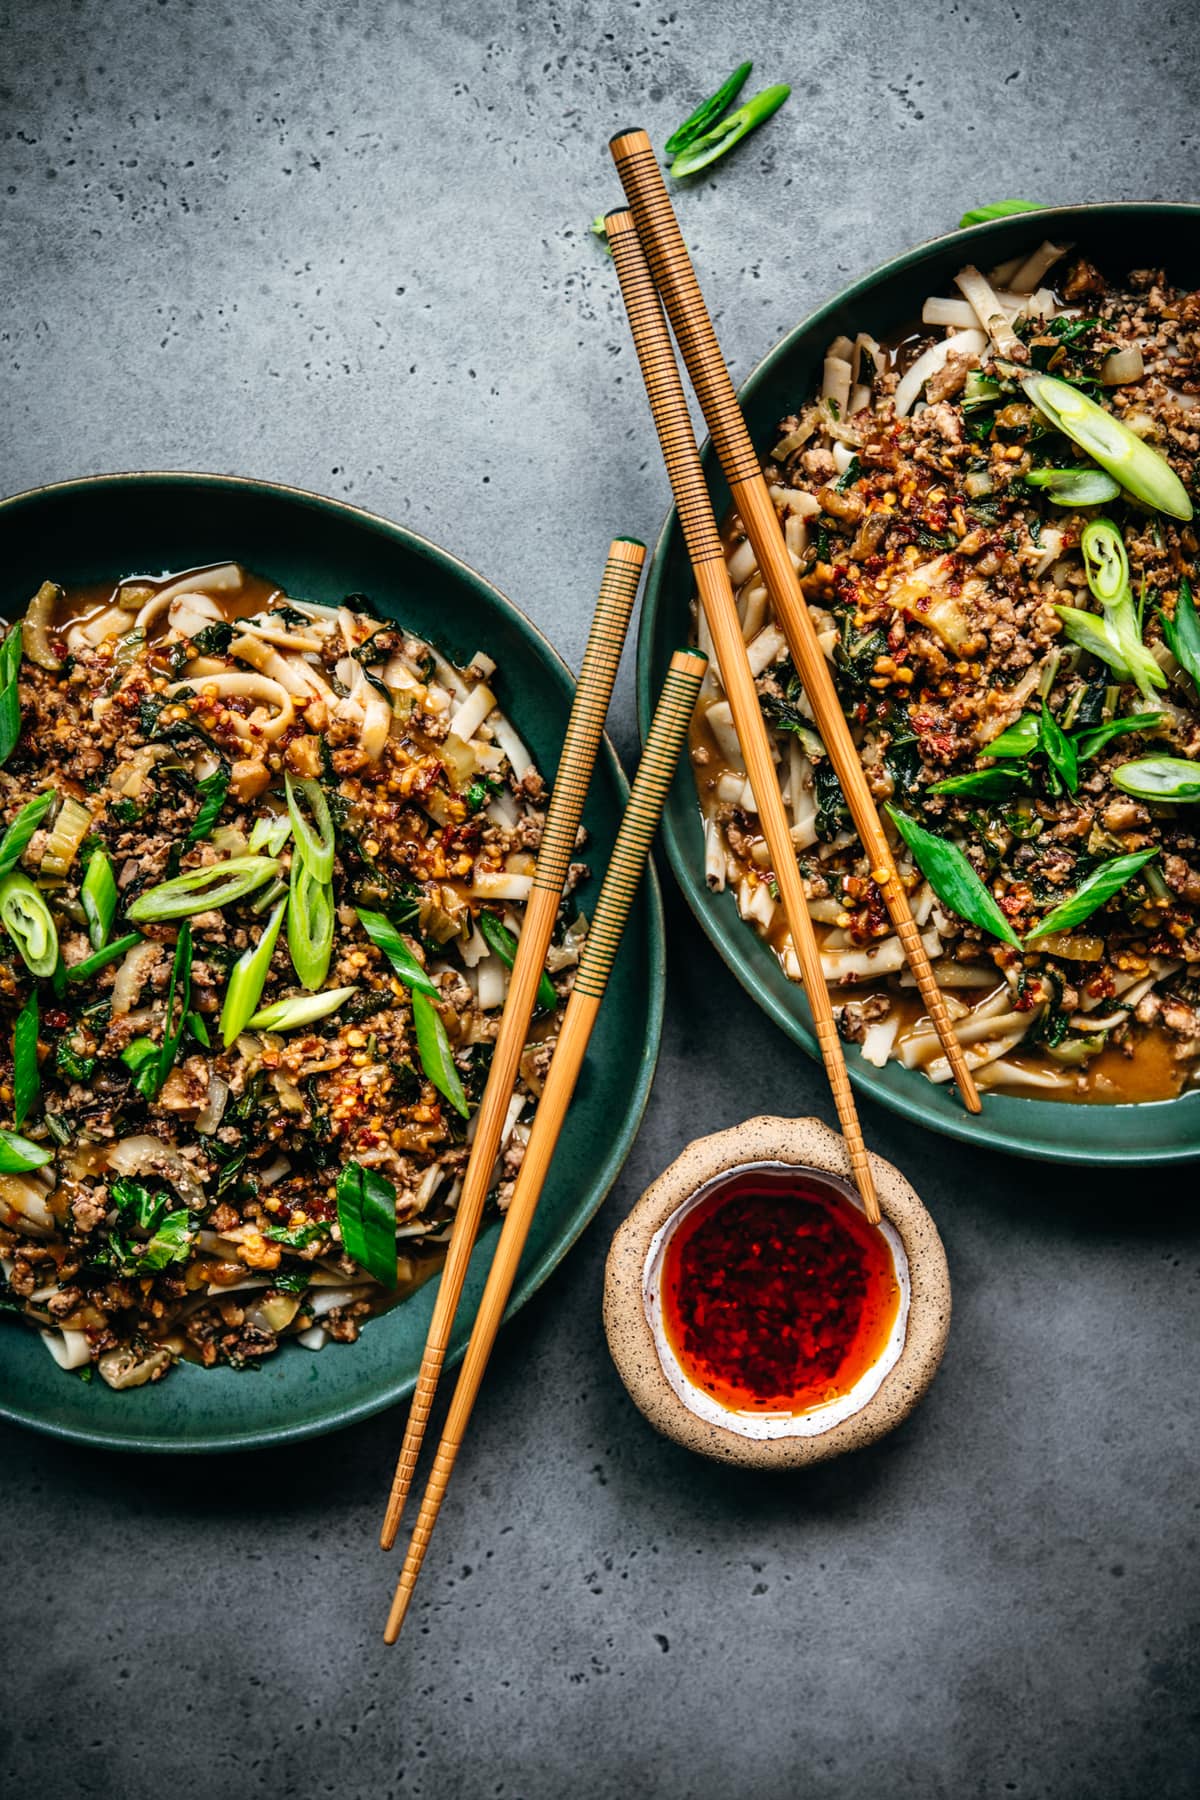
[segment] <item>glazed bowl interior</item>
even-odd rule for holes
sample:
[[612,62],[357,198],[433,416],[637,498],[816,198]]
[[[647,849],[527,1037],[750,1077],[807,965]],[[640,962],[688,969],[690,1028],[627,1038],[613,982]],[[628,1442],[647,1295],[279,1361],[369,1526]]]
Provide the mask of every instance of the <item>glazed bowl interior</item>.
[[[526,617],[482,577],[431,543],[354,507],[269,483],[217,476],[166,474],[99,477],[55,486],[0,502],[4,613],[19,613],[46,577],[65,583],[194,567],[231,558],[273,578],[295,595],[329,603],[353,592],[365,594],[375,610],[400,620],[459,663],[484,649],[497,661],[500,700],[548,779],[553,779],[575,684],[568,668]],[[395,1308],[368,1322],[357,1344],[311,1353],[287,1343],[255,1372],[178,1366],[160,1383],[120,1393],[58,1370],[34,1332],[11,1320],[0,1321],[0,1416],[94,1444],[141,1450],[218,1450],[310,1436],[375,1412],[411,1392],[437,1287],[432,1280]],[[645,1106],[658,1049],[665,976],[660,897],[651,871],[635,902],[573,1108],[533,1227],[509,1307],[514,1312],[546,1278],[598,1208],[628,1152]],[[601,869],[629,791],[608,740],[603,742],[583,818]],[[464,1348],[495,1242],[494,1225],[477,1245],[450,1350],[456,1359]],[[595,876],[579,890],[580,905],[590,914],[599,885]]]
[[[927,295],[953,292],[953,274],[969,261],[984,268],[1036,247],[1045,238],[1072,243],[1110,273],[1164,265],[1170,279],[1183,285],[1200,285],[1200,205],[1120,203],[1053,209],[989,223],[923,244],[856,282],[787,335],[754,370],[739,393],[753,442],[763,455],[771,448],[777,423],[818,387],[825,348],[835,335],[865,330],[882,339],[915,320]],[[1064,1103],[988,1093],[979,1117],[968,1115],[952,1086],[939,1086],[893,1062],[879,1071],[852,1053],[847,1060],[854,1085],[905,1117],[956,1138],[1025,1156],[1072,1163],[1169,1162],[1200,1155],[1200,1090],[1163,1102],[1113,1105]],[[818,1054],[801,988],[787,980],[772,949],[739,917],[733,892],[711,895],[705,884],[702,822],[691,769],[682,761],[668,800],[663,828],[669,862],[698,921],[739,981],[775,1022],[812,1055]],[[659,537],[644,599],[638,649],[638,710],[643,734],[672,650],[689,632],[694,582],[674,509]],[[710,443],[702,454],[718,518],[730,507],[730,494]]]

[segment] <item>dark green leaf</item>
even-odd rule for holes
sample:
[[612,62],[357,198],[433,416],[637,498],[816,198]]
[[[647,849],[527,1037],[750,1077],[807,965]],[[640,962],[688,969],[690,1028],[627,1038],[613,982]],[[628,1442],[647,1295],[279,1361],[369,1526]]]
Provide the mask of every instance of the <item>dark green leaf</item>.
[[1026,938],[1026,944],[1050,934],[1068,930],[1083,922],[1110,899],[1142,868],[1159,853],[1157,848],[1110,858],[1091,873],[1079,887],[1048,915]]
[[[495,915],[482,910],[476,918],[481,933],[490,948],[510,970],[514,967],[519,941]],[[557,1004],[557,995],[550,979],[544,971],[539,978],[536,998],[538,1007],[545,1011],[552,1011]]]
[[1078,789],[1077,755],[1074,744],[1062,729],[1047,704],[1043,701],[1041,727],[1042,745],[1050,765],[1070,795],[1074,795]]
[[1157,712],[1148,712],[1112,720],[1093,729],[1072,734],[1078,761],[1083,762],[1093,757],[1112,740],[1122,735],[1139,731],[1149,732],[1162,723],[1164,715]]
[[13,1132],[0,1129],[0,1173],[22,1173],[41,1167],[51,1161],[52,1153],[43,1146]]
[[15,1125],[19,1128],[23,1125],[40,1091],[40,1077],[37,1051],[39,1030],[39,1009],[37,991],[33,989],[17,1017],[14,1028],[13,1047],[14,1056],[13,1103]]
[[670,173],[677,180],[698,172],[728,152],[734,145],[764,122],[785,103],[791,91],[788,85],[777,85],[762,91],[692,142],[672,163]]
[[1041,722],[1037,714],[1027,713],[981,749],[980,755],[996,758],[1027,758],[1039,749],[1041,741]]
[[1009,798],[1029,784],[1025,769],[1016,769],[1006,766],[978,770],[948,778],[931,785],[927,791],[931,794],[967,794],[983,800],[1000,800]]
[[391,1182],[379,1172],[352,1161],[343,1167],[337,1181],[337,1207],[344,1251],[376,1280],[389,1287],[395,1285],[397,1276],[396,1215],[396,1191]]
[[161,1086],[160,1067],[161,1048],[151,1039],[145,1037],[132,1040],[121,1053],[121,1060],[130,1072],[134,1089],[148,1101],[153,1101],[157,1096]]
[[197,791],[201,800],[200,809],[184,841],[186,846],[190,846],[210,836],[224,804],[230,784],[231,772],[227,764],[222,764],[209,775],[198,782]]
[[915,820],[890,804],[885,808],[918,866],[943,905],[960,917],[1019,949],[1022,945],[1012,926],[961,850],[951,842],[928,831]]
[[323,1223],[307,1223],[300,1227],[265,1226],[262,1235],[269,1240],[278,1243],[292,1250],[303,1250],[318,1242],[325,1240],[329,1235],[329,1226]]
[[426,1076],[464,1119],[469,1117],[469,1107],[451,1051],[445,1027],[436,1006],[423,992],[414,989],[412,1000],[418,1052]]
[[1200,620],[1195,607],[1190,581],[1186,577],[1181,580],[1174,616],[1170,618],[1160,612],[1160,620],[1164,638],[1173,656],[1200,693]]
[[67,1037],[58,1039],[55,1049],[55,1071],[68,1081],[86,1085],[91,1080],[97,1058],[93,1055],[81,1055]]
[[197,655],[220,655],[227,651],[233,639],[234,627],[226,621],[216,621],[200,630],[191,640]]

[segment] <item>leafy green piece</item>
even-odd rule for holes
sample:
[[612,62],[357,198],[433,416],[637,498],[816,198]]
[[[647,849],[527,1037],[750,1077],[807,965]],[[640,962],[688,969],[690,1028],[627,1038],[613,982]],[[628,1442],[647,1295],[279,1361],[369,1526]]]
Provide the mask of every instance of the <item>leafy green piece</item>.
[[748,60],[740,64],[726,79],[668,138],[664,147],[666,155],[674,157],[684,151],[721,119],[737,96],[752,70],[754,64]]
[[927,791],[931,794],[964,794],[988,801],[1007,799],[1029,784],[1025,769],[1016,769],[1001,765],[994,768],[981,769],[948,778],[931,785]]
[[253,1014],[247,1022],[248,1028],[279,1033],[315,1023],[335,1012],[349,996],[357,991],[356,986],[344,986],[319,993],[287,997]]
[[202,629],[192,637],[191,641],[198,655],[220,655],[227,651],[233,639],[234,631],[233,625],[226,621],[216,621]]
[[958,228],[963,229],[974,225],[1009,216],[1032,211],[1044,210],[1042,204],[1019,199],[1010,199],[999,202],[980,206],[969,210],[961,216]]
[[357,916],[371,940],[386,956],[395,972],[408,987],[436,999],[440,992],[437,985],[409,950],[398,930],[384,914],[367,908],[355,907]]
[[19,739],[21,728],[21,714],[19,694],[19,672],[23,649],[21,624],[14,624],[0,643],[0,766],[7,760]]
[[207,1024],[202,1016],[198,1012],[190,1011],[185,1020],[186,1027],[198,1044],[205,1049],[211,1048],[212,1039]]
[[791,92],[790,85],[775,85],[764,90],[695,139],[673,161],[670,172],[673,178],[681,179],[698,172],[728,152],[743,138],[763,123],[785,103]]
[[262,1229],[263,1237],[293,1250],[302,1250],[329,1237],[329,1226],[323,1223],[311,1222],[298,1227],[267,1226]]
[[15,1132],[0,1129],[0,1174],[27,1172],[43,1166],[52,1160],[52,1153],[42,1145],[33,1142]]
[[1054,426],[1086,452],[1130,494],[1167,515],[1186,521],[1193,517],[1193,504],[1178,476],[1157,450],[1134,434],[1124,422],[1069,383],[1053,376],[1039,373],[1025,376],[1020,383],[1026,395]]
[[391,1288],[397,1281],[396,1191],[392,1183],[378,1171],[353,1161],[346,1164],[339,1173],[336,1189],[338,1217],[344,1251],[376,1280]]
[[1082,507],[1103,504],[1119,496],[1121,488],[1114,478],[1101,469],[1083,467],[1079,468],[1061,469],[1047,467],[1030,470],[1024,478],[1028,485],[1042,489],[1053,504],[1065,507]]
[[191,970],[193,955],[191,923],[185,920],[178,933],[169,981],[165,1012],[163,1045],[161,1050],[158,1076],[160,1089],[173,1067],[183,1034],[190,1003]]
[[1099,865],[1080,886],[1049,914],[1025,939],[1026,944],[1050,934],[1071,929],[1084,921],[1116,894],[1136,873],[1158,854],[1157,847],[1149,850],[1114,857]]
[[1078,762],[1082,762],[1092,758],[1111,741],[1119,736],[1138,731],[1150,731],[1163,722],[1165,716],[1160,712],[1147,712],[1115,719],[1090,730],[1073,734]]
[[294,967],[301,984],[310,991],[318,991],[327,976],[332,954],[334,934],[334,902],[332,881],[318,879],[303,856],[295,852],[292,856],[287,914],[287,942]]
[[33,989],[15,1021],[13,1039],[14,1076],[13,1081],[13,1108],[15,1124],[20,1129],[38,1097],[40,1089],[40,1076],[38,1060],[39,1010],[37,991]]
[[[1173,619],[1161,612],[1159,616],[1164,638],[1173,656],[1200,692],[1200,618],[1197,614],[1190,581],[1185,577],[1180,582],[1177,602]],[[0,860],[2,860],[2,846],[0,846]]]
[[184,843],[188,847],[210,836],[227,796],[231,779],[231,770],[224,762],[197,783],[197,791],[202,801],[195,820],[187,833]]
[[0,839],[0,876],[7,874],[16,866],[39,824],[54,803],[55,797],[53,790],[48,790],[21,808]]
[[287,903],[281,899],[266,925],[257,942],[248,946],[235,963],[230,974],[220,1018],[221,1039],[227,1049],[231,1046],[256,1010],[264,988]]
[[426,1076],[464,1119],[469,1117],[469,1105],[451,1051],[447,1034],[438,1010],[427,996],[418,990],[413,992],[413,1011],[419,1057]]
[[1112,780],[1123,792],[1147,801],[1165,803],[1192,803],[1200,800],[1200,763],[1166,755],[1136,759],[1121,765],[1112,772]]
[[1013,927],[962,851],[953,843],[928,831],[909,815],[888,803],[886,810],[921,871],[943,905],[963,919],[1018,949],[1022,944]]
[[164,882],[140,895],[127,909],[129,918],[136,922],[161,922],[185,917],[230,904],[256,890],[278,873],[279,863],[276,858],[253,855],[244,855],[192,870]]
[[107,940],[117,908],[118,894],[111,861],[106,850],[99,848],[90,857],[81,888],[81,901],[88,925],[89,937],[94,950],[100,950]]
[[1074,795],[1079,788],[1076,747],[1059,724],[1047,704],[1043,700],[1041,726],[1041,742],[1049,764],[1069,794]]
[[0,919],[32,974],[43,979],[51,975],[58,961],[58,941],[55,923],[43,897],[30,879],[22,873],[10,872],[0,883]]
[[1041,721],[1038,714],[1026,713],[984,747],[979,754],[994,758],[1027,758],[1038,750],[1041,744]]
[[55,1049],[55,1064],[56,1072],[70,1082],[85,1084],[91,1081],[97,1058],[93,1055],[80,1055],[69,1038],[63,1037],[58,1040]]
[[605,251],[611,256],[611,248],[608,242],[605,214],[598,214],[593,219],[589,228],[590,232],[599,239]]
[[334,826],[326,796],[318,781],[311,779],[293,779],[289,774],[285,779],[289,815],[296,846],[312,874],[320,882],[330,882],[333,874],[335,845]]
[[144,1098],[149,1101],[156,1099],[161,1087],[160,1072],[161,1047],[148,1037],[141,1037],[131,1041],[121,1053],[121,1060],[130,1072],[134,1089]]
[[[125,1227],[124,1231],[110,1233],[107,1258],[123,1275],[153,1273],[186,1259],[190,1251],[194,1228],[187,1209],[169,1210],[168,1195],[150,1192],[145,1186],[126,1177],[119,1177],[111,1184],[110,1195]],[[147,1233],[145,1242],[126,1235],[134,1229]]]
[[[490,948],[510,970],[514,967],[518,946],[518,939],[495,915],[484,910],[476,917],[481,934]],[[543,971],[539,979],[536,996],[538,1007],[544,1011],[552,1011],[557,1004],[557,994],[547,974]]]
[[74,981],[89,979],[109,963],[123,956],[142,940],[141,934],[135,932],[126,935],[110,943],[92,955],[66,969],[67,980]]

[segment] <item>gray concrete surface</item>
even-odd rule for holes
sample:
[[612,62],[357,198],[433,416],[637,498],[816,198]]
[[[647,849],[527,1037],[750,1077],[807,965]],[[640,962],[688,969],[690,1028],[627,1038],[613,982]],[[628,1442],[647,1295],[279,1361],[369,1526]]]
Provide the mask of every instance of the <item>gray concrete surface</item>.
[[[775,1800],[775,1796],[1174,1800],[1197,1786],[1196,1386],[1198,1237],[1192,1175],[1107,1178],[976,1157],[866,1108],[868,1139],[912,1176],[943,1228],[955,1282],[956,1316],[945,1371],[914,1420],[873,1452],[785,1483],[704,1467],[654,1438],[627,1402],[605,1354],[598,1309],[606,1241],[639,1189],[694,1134],[761,1110],[831,1114],[816,1071],[752,1009],[671,897],[669,1029],[649,1116],[622,1180],[580,1248],[505,1337],[401,1648],[379,1644],[385,1568],[372,1544],[397,1418],[286,1453],[197,1463],[136,1462],[5,1434],[0,1788],[45,1796],[465,1796]],[[688,237],[737,370],[843,280],[993,198],[1194,197],[1196,17],[1187,6],[843,2],[816,9],[679,3],[220,4],[36,0],[11,11],[3,42],[1,345],[7,491],[81,472],[155,465],[253,472],[348,496],[432,534],[498,580],[577,662],[601,548],[614,530],[652,536],[667,503],[607,262],[585,227],[616,195],[603,147],[615,127],[642,120],[659,137],[744,54],[797,92],[770,129],[680,201]],[[614,713],[622,751],[635,743],[628,673]]]

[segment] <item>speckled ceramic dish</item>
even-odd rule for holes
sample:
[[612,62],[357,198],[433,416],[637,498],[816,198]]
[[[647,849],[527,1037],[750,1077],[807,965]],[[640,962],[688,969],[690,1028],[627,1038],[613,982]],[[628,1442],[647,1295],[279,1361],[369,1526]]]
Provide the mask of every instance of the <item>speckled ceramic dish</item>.
[[[765,451],[773,442],[778,421],[818,384],[824,351],[833,335],[864,329],[882,338],[917,317],[924,297],[951,290],[953,273],[971,260],[986,268],[1046,239],[1074,242],[1106,266],[1166,265],[1175,280],[1200,283],[1200,205],[1126,203],[1061,208],[999,220],[923,244],[861,279],[793,330],[754,370],[739,395],[753,439]],[[968,1115],[952,1087],[936,1085],[894,1062],[878,1070],[853,1053],[846,1058],[853,1082],[881,1103],[920,1124],[966,1141],[1024,1156],[1071,1163],[1168,1162],[1200,1156],[1200,1090],[1171,1101],[1133,1105],[1080,1105],[989,1093],[979,1117]],[[788,981],[770,947],[738,916],[733,892],[713,896],[705,885],[702,822],[690,769],[682,765],[668,800],[662,829],[671,866],[701,926],[742,985],[780,1027],[814,1056],[818,1051],[801,989]],[[659,539],[644,599],[638,653],[638,707],[643,732],[672,649],[687,634],[694,584],[674,510]],[[710,445],[703,455],[718,515],[728,511],[729,493]]]
[[[330,603],[355,590],[460,661],[482,648],[497,660],[503,703],[548,778],[553,779],[574,685],[572,675],[546,640],[503,595],[462,562],[408,531],[346,504],[269,483],[210,475],[141,474],[107,476],[61,484],[0,502],[4,613],[18,612],[45,577],[68,583],[125,573],[187,568],[232,557],[279,580],[293,593]],[[289,1344],[255,1372],[179,1366],[161,1383],[119,1393],[59,1371],[34,1333],[14,1321],[0,1320],[0,1416],[58,1435],[108,1447],[150,1451],[215,1451],[309,1437],[372,1414],[410,1393],[414,1382],[435,1292],[431,1282],[398,1307],[369,1323],[355,1346],[330,1346],[316,1355]],[[642,1117],[659,1047],[665,962],[660,898],[652,871],[641,888],[619,953],[584,1074],[526,1250],[508,1311],[517,1310],[557,1264],[598,1208],[620,1168]],[[628,787],[606,740],[583,817],[601,864],[614,837]],[[480,1236],[452,1343],[451,1358],[461,1356],[494,1246],[495,1228]],[[598,578],[605,546],[597,546],[596,569],[580,574],[585,586]],[[595,880],[580,890],[585,911],[598,888]]]
[[829,1459],[873,1442],[900,1424],[924,1395],[939,1366],[949,1328],[951,1301],[946,1257],[934,1223],[911,1186],[893,1165],[872,1154],[871,1161],[900,1295],[895,1327],[882,1354],[846,1397],[804,1415],[731,1414],[686,1380],[661,1331],[660,1275],[662,1254],[670,1235],[718,1175],[749,1165],[780,1165],[828,1173],[846,1196],[854,1198],[844,1141],[819,1120],[758,1117],[732,1129],[694,1141],[644,1193],[614,1237],[606,1269],[604,1317],[610,1352],[631,1397],[654,1427],[683,1446],[713,1459],[759,1469],[790,1469]]

